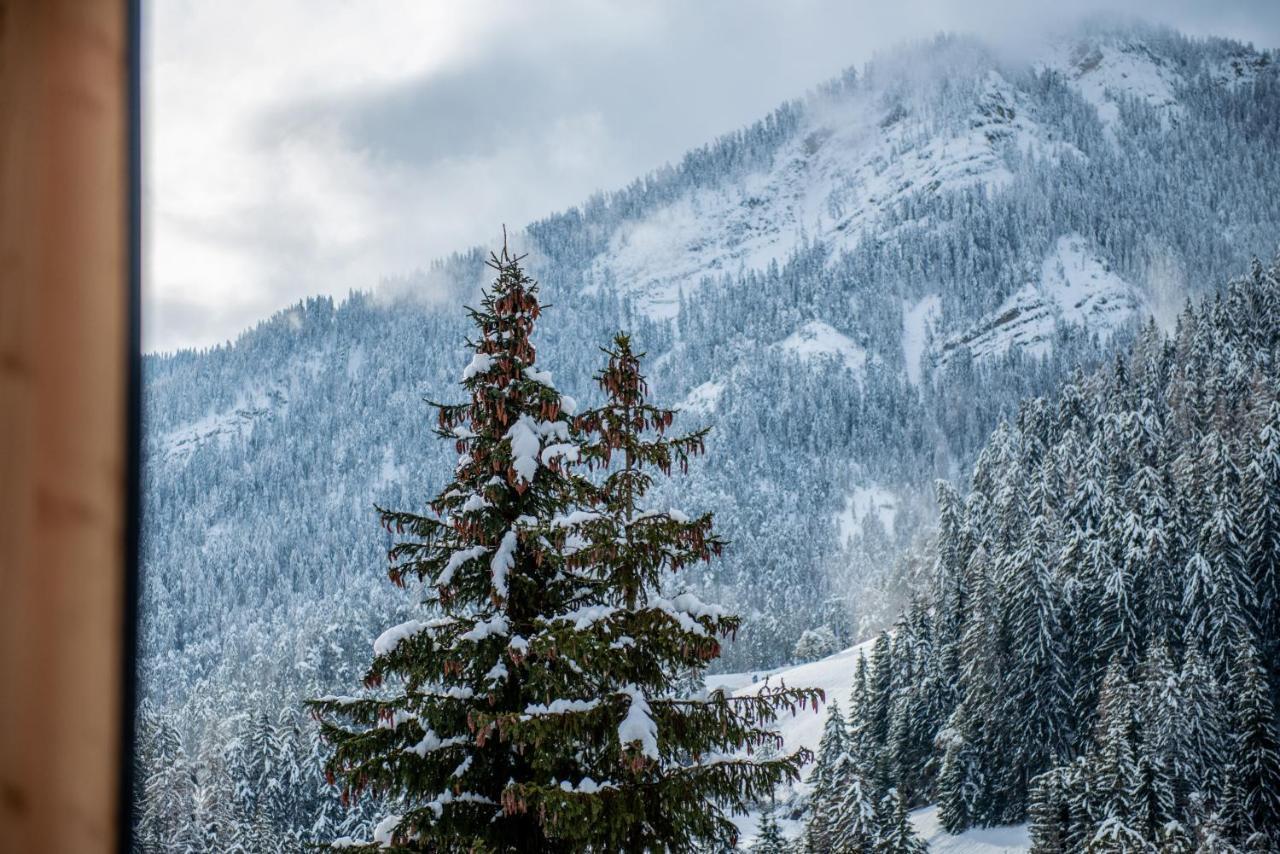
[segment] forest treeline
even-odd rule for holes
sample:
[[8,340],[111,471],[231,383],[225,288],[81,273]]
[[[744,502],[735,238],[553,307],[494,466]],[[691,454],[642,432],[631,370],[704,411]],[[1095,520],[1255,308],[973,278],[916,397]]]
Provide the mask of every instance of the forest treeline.
[[[966,495],[939,482],[940,520],[930,587],[858,665],[841,749],[821,751],[810,831],[811,851],[860,850],[822,833],[850,809],[846,796],[856,786],[871,792],[893,791],[911,806],[935,803],[948,830],[1031,821],[1034,852],[1273,851],[1280,845],[1280,736],[1275,712],[1280,672],[1280,267],[1255,263],[1249,275],[1212,300],[1184,309],[1169,336],[1149,325],[1126,354],[1092,375],[1078,374],[1063,385],[1054,403],[1029,399],[1012,422],[1000,425],[980,454]],[[826,783],[847,752],[848,780]]]

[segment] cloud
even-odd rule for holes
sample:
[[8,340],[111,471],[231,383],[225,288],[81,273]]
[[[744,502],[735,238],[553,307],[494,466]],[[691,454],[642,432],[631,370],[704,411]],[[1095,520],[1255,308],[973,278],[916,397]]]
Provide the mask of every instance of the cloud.
[[[685,150],[760,117],[778,103],[902,40],[928,37],[939,30],[974,31],[1014,44],[1027,32],[1065,16],[1062,3],[796,0],[783,4],[761,0],[597,2],[593,0],[542,0],[538,3],[294,0],[246,4],[168,0],[146,6],[144,345],[150,350],[216,344],[303,296],[373,287],[386,276],[406,274],[449,252],[489,241],[503,223],[514,228],[678,158]],[[1280,43],[1280,22],[1267,2],[1135,3],[1130,9],[1196,33],[1217,32],[1271,44]]]

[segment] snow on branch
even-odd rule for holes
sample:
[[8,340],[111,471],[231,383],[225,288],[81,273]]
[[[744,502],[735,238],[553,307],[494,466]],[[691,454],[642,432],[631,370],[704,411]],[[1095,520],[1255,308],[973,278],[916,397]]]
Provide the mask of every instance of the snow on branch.
[[514,527],[505,534],[490,563],[495,591],[504,599],[508,596],[508,586],[507,577],[509,572],[514,565],[514,554],[517,544],[518,536]]
[[451,555],[444,568],[436,580],[436,586],[444,587],[450,584],[457,569],[470,560],[480,557],[488,552],[488,548],[484,546],[475,546],[460,550]]
[[655,761],[659,760],[657,740],[658,732],[657,725],[652,716],[650,706],[642,691],[636,685],[628,685],[621,690],[631,698],[627,714],[618,726],[618,735],[620,743],[624,746],[635,743],[639,743],[641,754]]
[[469,364],[464,369],[461,379],[464,383],[477,375],[486,372],[492,367],[493,359],[491,355],[486,353],[476,353]]

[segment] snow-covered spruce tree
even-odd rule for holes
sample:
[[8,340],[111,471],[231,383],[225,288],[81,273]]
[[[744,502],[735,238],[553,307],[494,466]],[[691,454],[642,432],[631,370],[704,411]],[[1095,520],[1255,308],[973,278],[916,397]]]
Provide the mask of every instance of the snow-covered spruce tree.
[[[739,620],[688,595],[665,599],[656,591],[663,574],[720,551],[708,515],[691,521],[678,514],[639,511],[649,480],[641,465],[668,470],[701,449],[703,436],[662,439],[673,413],[647,405],[633,356],[615,356],[601,378],[611,405],[573,420],[574,403],[552,387],[549,374],[537,368],[530,335],[540,312],[536,287],[505,249],[490,261],[498,277],[472,317],[480,333],[463,380],[470,402],[439,406],[439,434],[455,440],[460,456],[453,481],[431,502],[432,516],[381,510],[385,526],[412,538],[391,548],[389,575],[395,583],[424,582],[437,617],[394,626],[378,638],[364,698],[329,697],[310,703],[334,752],[325,767],[347,799],[369,791],[397,805],[367,844],[343,839],[342,847],[370,850],[500,852],[692,849],[699,841],[730,842],[735,831],[721,809],[741,809],[796,773],[806,754],[765,761],[732,754],[778,740],[767,728],[781,709],[795,711],[819,699],[816,692],[777,690],[749,698],[670,698],[672,683],[683,670],[706,667]],[[580,462],[605,465],[618,449],[625,450],[625,474],[613,473],[599,486],[577,473]],[[631,378],[618,383],[620,358]]]
[[822,736],[819,741],[814,767],[810,773],[809,818],[806,824],[803,840],[804,850],[810,854],[832,850],[832,828],[843,792],[841,788],[841,781],[836,777],[838,762],[848,754],[850,745],[846,722],[837,703],[834,699],[829,706]]
[[787,854],[791,847],[783,835],[776,817],[776,805],[771,801],[762,813],[759,825],[757,838],[751,849],[752,854]]
[[[1273,400],[1262,415],[1253,453],[1247,467],[1246,512],[1247,553],[1250,582],[1255,592],[1256,618],[1260,657],[1269,670],[1272,685],[1280,685],[1280,402]],[[1254,381],[1257,385],[1265,385],[1265,374],[1258,370],[1259,378]]]
[[882,825],[882,830],[874,848],[874,854],[924,854],[928,847],[915,831],[910,822],[906,801],[897,789],[890,789],[882,799],[880,808]]
[[822,849],[808,849],[812,851],[847,852],[851,854],[872,854],[881,837],[883,828],[880,812],[880,799],[876,797],[873,784],[863,776],[846,753],[840,757],[834,770],[834,776],[837,782],[835,811],[830,820],[828,833],[829,847]]
[[1067,768],[1055,767],[1033,778],[1028,798],[1029,835],[1032,843],[1031,851],[1037,854],[1063,854],[1067,851],[1066,842],[1070,825],[1070,813],[1064,781],[1068,773]]
[[498,277],[477,308],[469,311],[478,332],[473,355],[461,378],[471,400],[461,405],[438,405],[438,433],[455,441],[459,456],[453,479],[430,504],[431,516],[379,509],[386,529],[412,537],[390,549],[390,579],[401,587],[418,580],[428,589],[427,600],[438,616],[388,628],[374,643],[375,658],[364,680],[372,695],[362,698],[324,698],[310,703],[334,752],[325,766],[331,781],[340,783],[344,802],[368,792],[401,805],[402,812],[388,816],[375,828],[373,843],[408,850],[453,851],[554,851],[566,848],[550,841],[536,815],[503,807],[503,797],[511,781],[531,780],[546,773],[530,744],[502,736],[478,717],[504,711],[521,714],[541,700],[566,668],[529,658],[526,637],[534,632],[537,618],[568,601],[564,584],[552,581],[563,567],[558,555],[544,544],[551,520],[575,507],[585,486],[562,465],[577,455],[568,415],[575,406],[549,385],[549,376],[538,371],[530,336],[540,312],[536,287],[505,249],[489,261]]
[[[900,790],[880,788],[867,774],[845,720],[833,701],[819,744],[817,760],[810,777],[809,817],[799,847],[808,854],[826,854],[833,851],[842,854],[913,854],[925,848],[907,820],[908,804]],[[854,692],[855,716],[860,705],[867,703],[864,686],[863,693]]]
[[1280,735],[1272,699],[1267,683],[1267,673],[1253,644],[1246,638],[1238,642],[1231,683],[1235,707],[1234,757],[1233,780],[1238,785],[1239,801],[1234,807],[1237,834],[1250,850],[1273,850],[1280,845]]
[[153,740],[148,746],[152,762],[148,776],[140,782],[146,794],[145,805],[137,820],[137,849],[144,852],[163,852],[171,849],[193,825],[192,814],[194,782],[188,757],[174,722],[162,713],[157,713],[147,729]]
[[546,774],[508,786],[503,796],[506,808],[538,815],[548,836],[581,851],[685,851],[735,845],[737,829],[727,816],[771,796],[780,783],[797,780],[809,751],[779,756],[782,741],[771,726],[781,712],[794,713],[821,702],[821,691],[767,686],[751,697],[728,697],[721,690],[682,697],[674,688],[692,672],[701,673],[741,623],[737,617],[686,592],[667,597],[675,572],[696,561],[708,561],[724,546],[712,530],[712,517],[651,508],[645,501],[657,473],[668,475],[703,451],[706,430],[675,436],[669,434],[676,412],[650,404],[641,361],[626,335],[619,334],[605,351],[609,361],[595,377],[606,403],[575,418],[582,462],[602,473],[588,508],[552,518],[548,541],[563,558],[563,575],[569,581],[570,597],[557,609],[540,616],[527,638],[526,657],[564,662],[562,681],[549,686],[540,706],[521,713],[479,713],[477,726],[495,726],[503,738],[534,745],[546,756]]

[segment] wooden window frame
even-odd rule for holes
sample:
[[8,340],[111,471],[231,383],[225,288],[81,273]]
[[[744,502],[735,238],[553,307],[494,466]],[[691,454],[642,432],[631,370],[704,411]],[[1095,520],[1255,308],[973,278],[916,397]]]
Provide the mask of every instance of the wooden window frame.
[[138,563],[140,396],[140,26],[138,0],[0,0],[0,687],[0,850],[86,853],[130,850]]

